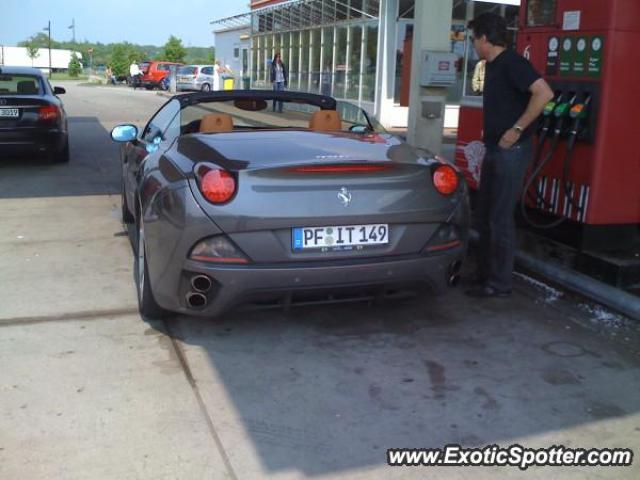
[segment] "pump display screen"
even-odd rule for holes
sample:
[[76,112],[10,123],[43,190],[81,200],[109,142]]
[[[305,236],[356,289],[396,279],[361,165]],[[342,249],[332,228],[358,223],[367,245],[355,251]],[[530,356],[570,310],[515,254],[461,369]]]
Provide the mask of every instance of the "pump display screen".
[[529,0],[527,4],[527,15],[526,19],[527,27],[548,26],[554,24],[556,20],[557,0]]

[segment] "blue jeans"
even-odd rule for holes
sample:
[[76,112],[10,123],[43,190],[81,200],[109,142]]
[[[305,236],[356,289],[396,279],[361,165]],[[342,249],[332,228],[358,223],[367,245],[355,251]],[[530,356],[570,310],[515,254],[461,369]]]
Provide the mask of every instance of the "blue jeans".
[[525,174],[532,159],[532,143],[529,138],[508,149],[504,149],[497,146],[487,146],[487,151],[482,166],[480,183],[475,212],[475,222],[480,236],[478,248],[478,276],[494,288],[501,291],[510,291],[512,287],[512,276],[516,244],[515,209],[521,196]]
[[[276,91],[284,91],[285,89],[285,83],[283,82],[274,82],[273,85],[273,90]],[[281,114],[282,113],[283,109],[283,102],[281,101],[276,102],[275,99],[273,102],[273,110],[275,113],[276,109],[276,103],[278,104],[278,110]]]

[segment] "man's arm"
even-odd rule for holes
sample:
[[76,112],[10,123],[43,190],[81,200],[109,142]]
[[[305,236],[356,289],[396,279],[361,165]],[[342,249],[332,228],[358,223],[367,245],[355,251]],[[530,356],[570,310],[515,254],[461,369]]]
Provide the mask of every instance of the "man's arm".
[[[544,79],[539,78],[528,88],[532,95],[525,111],[515,124],[524,130],[533,122],[537,119],[542,112],[546,104],[554,98],[554,93]],[[504,133],[498,145],[503,148],[509,148],[518,141],[520,134],[515,128],[511,128]]]

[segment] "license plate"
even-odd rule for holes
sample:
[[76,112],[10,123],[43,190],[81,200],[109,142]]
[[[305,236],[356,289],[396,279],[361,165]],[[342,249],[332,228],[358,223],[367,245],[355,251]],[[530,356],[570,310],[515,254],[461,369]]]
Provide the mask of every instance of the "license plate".
[[317,249],[330,250],[347,250],[360,249],[366,246],[379,245],[384,245],[389,243],[389,228],[387,224],[371,224],[367,225],[351,225],[335,226],[313,227],[300,227],[292,229],[292,242],[293,250]]
[[11,118],[15,118],[19,117],[19,109],[15,108],[0,108],[0,117]]

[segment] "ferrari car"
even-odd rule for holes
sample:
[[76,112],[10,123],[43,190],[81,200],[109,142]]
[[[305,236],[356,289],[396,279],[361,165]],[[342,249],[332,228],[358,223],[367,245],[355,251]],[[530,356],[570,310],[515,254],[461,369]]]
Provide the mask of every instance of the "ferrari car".
[[170,312],[213,317],[239,304],[284,307],[300,303],[345,300],[429,286],[436,292],[456,283],[467,244],[469,211],[466,187],[455,167],[438,157],[413,148],[383,130],[374,119],[352,104],[339,104],[331,97],[306,93],[243,90],[179,95],[167,100],[140,133],[133,124],[114,127],[111,138],[122,143],[122,217],[132,227],[139,306],[143,317],[160,317]]
[[51,86],[48,81],[38,69],[32,68],[0,66],[0,153],[8,155],[21,154],[43,154],[55,161],[64,163],[69,161],[69,147],[67,117],[62,103],[58,96],[65,93],[65,88]]

